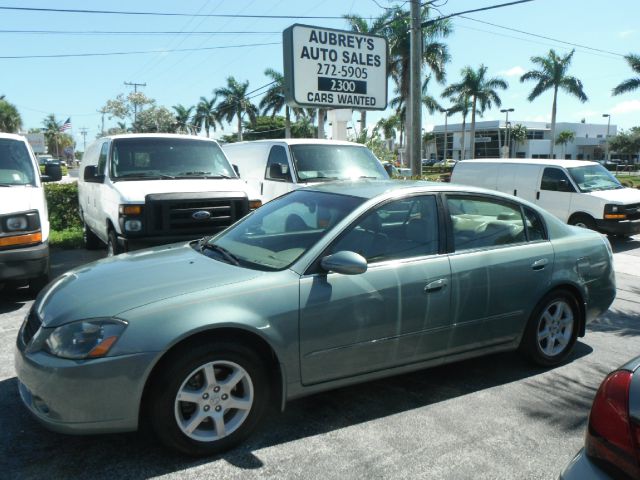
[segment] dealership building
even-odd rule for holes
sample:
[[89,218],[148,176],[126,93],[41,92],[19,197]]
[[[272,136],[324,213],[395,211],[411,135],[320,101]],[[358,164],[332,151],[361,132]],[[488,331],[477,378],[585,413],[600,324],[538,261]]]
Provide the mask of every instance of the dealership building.
[[[495,158],[501,156],[500,152],[508,148],[508,156],[512,158],[548,158],[551,140],[551,123],[512,120],[508,122],[497,120],[476,122],[475,135],[475,158]],[[616,135],[617,125],[556,122],[555,137],[561,132],[570,130],[576,137],[565,145],[554,145],[554,157],[581,160],[600,160],[605,158],[607,133],[611,137]],[[446,125],[447,158],[458,160],[462,159],[462,123]],[[426,146],[426,158],[441,159],[445,157],[445,125],[436,125],[433,130],[435,141]],[[514,125],[523,125],[527,130],[527,137],[525,141],[516,142],[509,133]],[[470,121],[465,124],[465,158],[471,158]]]

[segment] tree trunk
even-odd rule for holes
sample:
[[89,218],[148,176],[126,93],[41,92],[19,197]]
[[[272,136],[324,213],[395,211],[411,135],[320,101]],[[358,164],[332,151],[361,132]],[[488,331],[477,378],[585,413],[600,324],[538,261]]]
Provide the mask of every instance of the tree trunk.
[[461,141],[461,155],[460,159],[463,160],[467,159],[466,158],[466,149],[465,140],[466,120],[466,114],[463,114],[462,128]]
[[472,102],[471,123],[470,137],[471,143],[470,141],[471,155],[471,159],[475,159],[475,122],[476,106],[477,98],[475,95]]
[[556,112],[557,106],[557,87],[555,87],[554,90],[552,109],[551,127],[551,131],[550,133],[551,137],[550,146],[550,154],[548,158],[553,159],[554,152],[555,138]]
[[360,132],[361,132],[367,129],[366,124],[367,111],[365,110],[361,110],[360,113]]
[[324,128],[325,114],[325,110],[320,108],[318,110],[318,138],[320,139],[324,139],[325,137]]
[[287,105],[285,105],[285,138],[291,138],[291,124],[290,111],[290,107]]
[[238,140],[239,142],[243,141],[242,132],[242,115],[240,111],[238,111],[237,114],[237,120],[238,136]]

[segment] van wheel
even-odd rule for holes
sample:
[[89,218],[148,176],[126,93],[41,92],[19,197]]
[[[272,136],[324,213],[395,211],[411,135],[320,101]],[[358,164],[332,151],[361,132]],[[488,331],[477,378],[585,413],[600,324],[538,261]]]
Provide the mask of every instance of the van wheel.
[[109,230],[108,236],[107,251],[107,256],[110,257],[123,253],[125,250],[119,245],[116,234],[114,230]]
[[575,226],[592,230],[596,230],[596,224],[594,219],[588,215],[584,214],[579,214],[572,216],[568,223]]
[[83,242],[85,249],[90,250],[95,250],[101,248],[103,244],[100,240],[85,223],[83,226]]

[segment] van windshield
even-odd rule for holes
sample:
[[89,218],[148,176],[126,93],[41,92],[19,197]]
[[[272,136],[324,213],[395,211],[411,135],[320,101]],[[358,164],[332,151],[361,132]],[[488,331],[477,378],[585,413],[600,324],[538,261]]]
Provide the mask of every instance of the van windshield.
[[25,185],[36,186],[34,166],[25,143],[14,139],[0,139],[0,186]]
[[319,144],[301,145],[291,145],[291,151],[299,182],[338,180],[364,178],[379,179],[389,179],[388,175],[380,162],[370,150],[362,146]]
[[624,188],[616,178],[600,164],[594,165],[568,168],[569,173],[577,185],[581,192],[589,192]]
[[146,137],[148,138],[127,138],[114,140],[113,145],[110,172],[111,178],[115,180],[129,180],[191,178],[238,178],[219,146],[215,142],[195,139]]

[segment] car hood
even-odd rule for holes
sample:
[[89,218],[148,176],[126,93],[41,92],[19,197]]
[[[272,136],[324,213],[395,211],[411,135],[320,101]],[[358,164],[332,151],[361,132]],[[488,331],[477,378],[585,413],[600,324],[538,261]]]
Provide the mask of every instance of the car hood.
[[41,204],[42,192],[39,188],[31,186],[15,185],[17,186],[4,187],[0,187],[0,214],[25,211],[39,208]]
[[187,243],[157,247],[105,259],[71,270],[54,280],[38,297],[34,306],[45,327],[54,327],[81,319],[115,316],[130,309],[169,298],[201,290],[247,281],[265,273],[227,264],[202,255]]
[[620,189],[597,191],[589,192],[589,195],[596,197],[601,198],[607,201],[614,202],[618,202],[625,204],[640,203],[640,190],[632,188],[624,188]]
[[114,183],[114,187],[119,191],[124,202],[137,202],[144,203],[146,195],[178,192],[185,193],[212,192],[235,192],[239,194],[244,194],[247,190],[247,186],[245,182],[239,179],[168,179],[164,180],[135,180],[119,181]]

